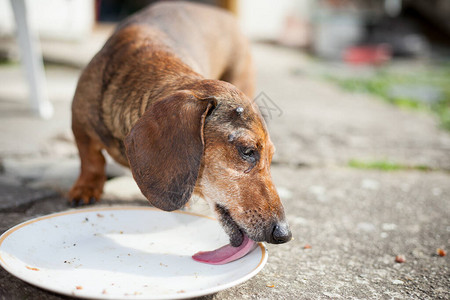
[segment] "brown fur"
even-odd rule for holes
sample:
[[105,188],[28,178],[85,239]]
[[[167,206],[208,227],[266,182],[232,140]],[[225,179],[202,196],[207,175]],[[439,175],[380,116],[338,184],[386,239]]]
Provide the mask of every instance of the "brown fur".
[[[253,240],[270,240],[277,223],[288,231],[282,205],[270,177],[269,168],[274,149],[259,111],[252,101],[254,87],[253,72],[248,43],[240,33],[233,17],[221,10],[196,4],[171,2],[153,5],[123,22],[86,68],[80,78],[72,105],[72,126],[81,158],[81,174],[68,195],[73,204],[94,202],[100,199],[106,176],[104,170],[105,160],[100,150],[105,149],[117,162],[130,167],[140,189],[152,204],[164,210],[173,210],[182,207],[194,193],[201,195],[210,203],[235,246],[239,244],[244,230]],[[254,160],[241,152],[248,148],[254,149]]]

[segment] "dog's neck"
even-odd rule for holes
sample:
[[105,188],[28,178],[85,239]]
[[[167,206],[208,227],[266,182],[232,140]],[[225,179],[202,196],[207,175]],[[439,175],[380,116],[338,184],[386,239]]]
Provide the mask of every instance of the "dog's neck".
[[[181,62],[176,56],[171,57],[172,62],[168,62],[167,54],[162,56],[161,61],[158,67],[158,77],[154,77],[155,60],[158,60],[158,54],[153,53],[151,64],[146,64],[145,60],[137,67],[149,70],[145,73],[141,72],[135,72],[135,66],[124,65],[121,72],[113,75],[108,86],[105,88],[102,105],[104,122],[110,131],[117,139],[122,140],[127,134],[152,103],[162,100],[182,87],[203,79],[203,78]],[[131,85],[135,87],[130,93],[128,89],[121,89],[120,86]],[[176,72],[171,71],[174,64],[181,66]],[[122,105],[125,101],[128,105]],[[185,72],[180,72],[181,68]]]

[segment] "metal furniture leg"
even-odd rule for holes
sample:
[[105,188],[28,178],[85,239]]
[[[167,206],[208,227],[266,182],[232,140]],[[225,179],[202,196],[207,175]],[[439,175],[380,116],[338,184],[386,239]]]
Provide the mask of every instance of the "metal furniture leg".
[[51,118],[53,114],[53,107],[48,99],[46,81],[40,44],[36,33],[31,27],[29,23],[29,18],[27,12],[25,0],[10,0],[13,10],[16,22],[17,38],[21,53],[22,64],[24,67],[28,82],[29,88],[30,98],[32,109],[41,117],[45,119]]

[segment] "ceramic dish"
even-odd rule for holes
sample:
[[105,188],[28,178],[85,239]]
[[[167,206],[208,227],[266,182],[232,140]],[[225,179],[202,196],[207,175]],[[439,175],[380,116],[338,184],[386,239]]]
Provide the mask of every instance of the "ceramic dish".
[[239,284],[256,275],[263,267],[268,259],[267,250],[261,242],[255,250],[239,260],[223,265],[210,265],[196,262],[190,257],[198,251],[212,250],[228,243],[228,238],[217,221],[211,218],[193,213],[178,211],[169,213],[146,207],[95,207],[97,208],[80,209],[49,215],[30,220],[11,228],[0,237],[0,265],[13,275],[35,286],[58,293],[82,298],[99,299],[176,299],[196,297],[214,293]]

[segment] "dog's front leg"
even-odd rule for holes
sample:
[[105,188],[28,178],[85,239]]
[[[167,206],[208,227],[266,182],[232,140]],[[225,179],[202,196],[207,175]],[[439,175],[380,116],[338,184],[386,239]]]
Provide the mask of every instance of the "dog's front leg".
[[73,124],[72,127],[78,149],[81,162],[81,171],[78,179],[69,192],[69,204],[75,206],[85,204],[92,204],[99,200],[103,191],[103,187],[106,180],[105,169],[105,159],[101,151],[102,149],[102,145],[92,139],[81,126]]

